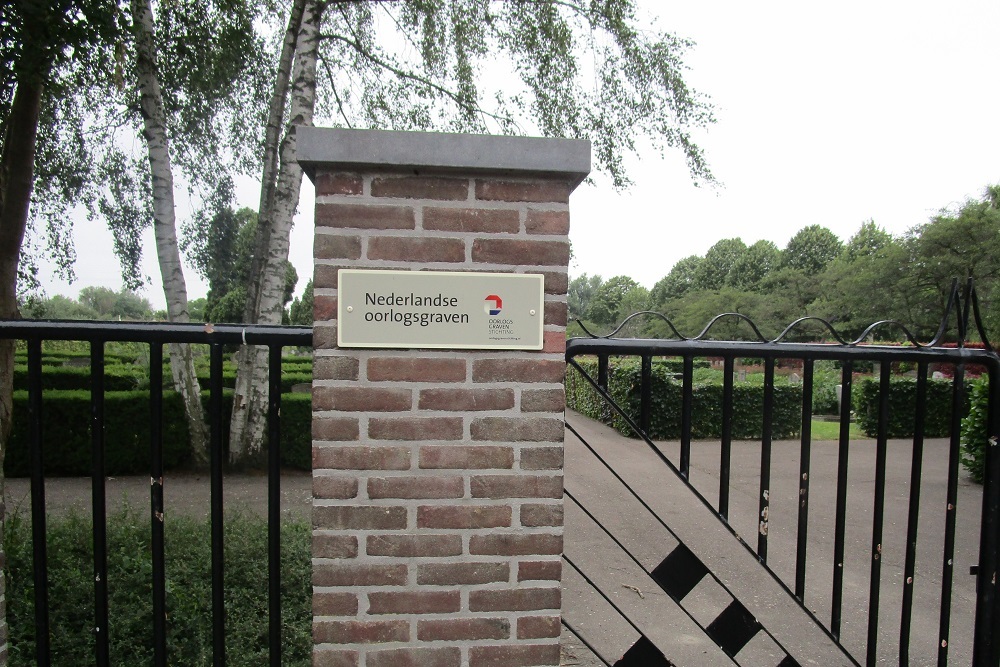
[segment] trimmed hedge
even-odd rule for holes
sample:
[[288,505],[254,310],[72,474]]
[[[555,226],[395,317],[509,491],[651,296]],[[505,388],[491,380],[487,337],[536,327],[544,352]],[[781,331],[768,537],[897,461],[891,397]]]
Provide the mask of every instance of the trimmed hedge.
[[[888,438],[908,438],[913,436],[915,425],[917,379],[908,377],[891,377],[889,388]],[[925,416],[925,437],[946,437],[950,435],[952,396],[952,381],[928,379],[927,384],[927,403],[920,407]],[[868,437],[877,437],[878,427],[879,378],[866,377],[855,383],[852,393],[852,405],[860,428]]]
[[[668,364],[654,363],[652,367],[652,397],[653,407],[649,434],[652,439],[678,439],[681,433],[682,383],[674,379]],[[574,367],[567,370],[566,389],[568,407],[609,424],[624,435],[636,437],[625,421],[600,396],[585,378],[581,377]],[[721,383],[694,384],[692,403],[692,438],[721,438],[723,387]],[[761,437],[763,426],[763,387],[757,384],[739,383],[734,386],[733,438],[752,439]],[[638,422],[641,402],[641,364],[637,361],[631,360],[609,367],[609,394],[634,422]],[[779,385],[774,387],[774,413],[772,423],[772,438],[795,438],[801,432],[802,387],[796,385]],[[597,378],[597,362],[578,358],[581,367],[593,377]]]
[[[66,476],[90,475],[92,466],[91,436],[90,432],[91,404],[89,391],[49,391],[44,395],[42,432],[45,475]],[[105,459],[107,475],[148,474],[150,467],[150,415],[149,394],[145,391],[105,392]],[[311,468],[311,394],[282,394],[281,416],[283,465],[307,470]],[[174,392],[163,392],[163,464],[168,468],[182,467],[189,462],[188,428],[180,396]],[[14,419],[4,463],[5,474],[14,477],[30,475],[29,416],[27,391],[16,391],[14,395]],[[223,415],[231,413],[232,392],[223,392]],[[228,442],[228,419],[224,419],[224,442]],[[203,392],[202,400],[207,412],[209,392]]]
[[961,462],[969,471],[975,482],[982,483],[985,475],[985,459],[989,434],[988,427],[989,383],[987,377],[983,377],[972,383],[969,395],[970,406],[966,417],[962,420],[961,435]]
[[[43,390],[90,390],[91,382],[91,369],[87,366],[80,367],[60,366],[43,366],[42,377]],[[135,364],[118,364],[105,366],[105,391],[128,391],[148,387],[148,372],[146,368]],[[281,382],[281,393],[289,393],[294,385],[312,382],[311,367],[306,370],[287,370],[283,367]],[[14,390],[28,390],[28,374],[26,365],[16,365],[14,372]],[[230,389],[235,387],[236,369],[224,369],[223,374],[223,387]],[[208,388],[210,379],[210,373],[208,367],[196,369],[199,382],[203,388]],[[163,373],[164,387],[172,387],[172,376],[169,364],[165,362]],[[295,369],[303,368],[303,364],[294,364]]]

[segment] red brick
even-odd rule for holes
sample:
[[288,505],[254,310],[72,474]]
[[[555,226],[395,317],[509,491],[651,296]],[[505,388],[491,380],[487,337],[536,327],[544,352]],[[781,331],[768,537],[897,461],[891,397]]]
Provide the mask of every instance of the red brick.
[[557,587],[548,587],[544,588],[529,588],[474,590],[469,593],[469,608],[471,612],[490,611],[528,611],[544,609],[552,609],[559,610],[561,601],[561,589]]
[[469,667],[534,667],[546,665],[560,665],[560,647],[558,643],[537,645],[518,645],[514,644],[493,646],[479,646],[471,647],[469,651]]
[[521,505],[520,512],[520,522],[521,526],[528,527],[563,526],[563,506],[560,504],[530,504],[526,503]]
[[314,622],[313,629],[314,642],[319,643],[348,644],[366,644],[410,641],[409,622],[405,620],[380,620],[368,621],[346,620],[326,620]]
[[560,616],[528,616],[517,619],[517,639],[523,639],[554,638],[560,636],[561,626]]
[[337,387],[313,386],[313,411],[333,410],[345,412],[355,411],[366,412],[383,412],[408,411],[412,405],[412,392],[407,389],[397,389],[362,387]]
[[505,582],[509,580],[510,572],[510,567],[508,563],[488,562],[456,562],[452,563],[430,563],[418,565],[417,576],[417,584],[422,585],[475,585],[498,582]]
[[322,227],[349,228],[378,230],[401,229],[416,229],[414,209],[407,206],[395,206],[352,204],[326,204],[318,203],[315,207],[314,219],[317,226]]
[[462,439],[464,434],[463,418],[459,417],[403,417],[399,418],[372,418],[369,423],[368,435],[373,440],[424,441],[450,441]]
[[371,186],[371,197],[385,197],[419,199],[450,200],[464,200],[468,198],[469,192],[469,181],[465,179],[423,176],[407,176],[403,177],[377,177],[373,179]]
[[313,447],[313,469],[372,470],[406,470],[410,468],[411,450],[405,447],[372,447],[331,445]]
[[339,267],[327,264],[315,264],[314,269],[314,289],[327,288],[336,289],[338,285],[338,281],[339,277],[338,273]]
[[561,581],[561,576],[562,564],[560,560],[553,560],[549,561],[523,561],[518,564],[518,581],[534,581],[538,580],[555,581]]
[[430,614],[459,612],[461,605],[461,594],[457,589],[447,591],[412,591],[372,592],[368,594],[369,604],[368,614]]
[[312,486],[313,497],[320,499],[348,499],[356,497],[359,489],[358,480],[353,477],[344,477],[340,476],[315,474],[313,477]]
[[474,441],[505,442],[563,442],[565,425],[562,420],[558,419],[539,417],[480,417],[473,420],[471,426],[471,436]]
[[330,650],[323,648],[314,648],[312,667],[357,667],[359,664],[359,655],[358,651],[352,650]]
[[314,379],[319,380],[357,380],[359,377],[359,361],[357,358],[344,356],[323,356],[314,358],[313,369]]
[[464,619],[446,619],[422,620],[418,621],[417,638],[422,641],[464,641],[494,639],[509,639],[511,632],[509,619],[499,618],[466,618]]
[[542,272],[544,279],[544,292],[549,295],[564,296],[567,294],[569,280],[567,272],[550,271]]
[[425,208],[423,214],[423,226],[424,230],[441,231],[492,233],[516,233],[520,231],[519,211],[510,209],[506,210],[479,209]]
[[562,383],[565,372],[565,362],[561,360],[524,358],[520,359],[501,358],[503,359],[488,358],[475,360],[473,364],[473,381],[479,383],[509,382],[524,383]]
[[313,329],[313,345],[315,350],[333,349],[337,344],[337,326],[335,322],[323,324],[315,323]]
[[457,446],[422,446],[419,450],[419,467],[423,469],[512,469],[514,461],[513,449],[509,447],[482,445]]
[[376,382],[388,381],[397,382],[425,382],[429,383],[456,382],[464,382],[467,375],[466,359],[394,357],[376,357],[368,360],[367,367],[367,377],[369,381]]
[[316,234],[314,238],[314,259],[345,259],[356,260],[362,257],[362,242],[360,236],[345,236],[337,234]]
[[557,388],[555,389],[523,390],[521,397],[521,411],[525,413],[550,412],[554,412],[563,413],[566,407],[565,392],[564,388]]
[[314,440],[325,441],[356,441],[359,436],[359,420],[355,418],[345,418],[321,416],[315,416],[312,421],[312,436]]
[[459,534],[437,535],[395,535],[371,535],[367,536],[366,553],[371,556],[388,556],[405,558],[414,557],[434,557],[457,556],[463,554],[462,538]]
[[473,411],[489,411],[508,410],[513,408],[515,404],[515,395],[513,389],[449,389],[428,389],[419,391],[418,408],[422,410]]
[[355,562],[345,562],[343,563],[319,564],[313,566],[313,585],[319,587],[366,586],[401,586],[406,584],[408,579],[407,568],[406,564],[363,564]]
[[568,308],[565,302],[548,301],[545,305],[544,324],[547,325],[565,327],[568,319]]
[[313,615],[318,616],[355,616],[358,611],[358,596],[354,593],[314,592],[312,598]]
[[315,528],[331,530],[365,530],[369,529],[384,530],[405,529],[407,525],[407,512],[405,507],[341,505],[335,506],[313,506],[313,524]]
[[444,647],[442,648],[405,648],[385,650],[367,653],[367,667],[461,667],[461,649],[457,647]]
[[441,262],[450,263],[459,263],[464,262],[466,257],[465,243],[462,239],[440,238],[384,237],[370,238],[368,248],[367,257],[371,260],[405,261],[417,263]]
[[566,337],[564,329],[559,331],[545,331],[543,335],[543,352],[548,353],[564,353],[566,348]]
[[368,498],[379,499],[390,498],[425,499],[462,498],[464,494],[464,479],[459,476],[409,476],[405,477],[374,477],[368,479]]
[[564,461],[563,451],[563,447],[534,447],[521,449],[520,466],[522,470],[557,470],[562,469]]
[[568,203],[570,194],[572,190],[568,182],[550,181],[537,181],[523,182],[488,179],[476,179],[475,198],[482,200],[522,202],[549,202]]
[[342,558],[355,558],[358,554],[358,541],[356,536],[350,535],[335,535],[319,534],[313,536],[312,544],[313,544],[312,552],[314,558],[329,558],[333,559]]
[[315,295],[314,300],[313,317],[314,321],[325,321],[337,319],[337,297],[322,295]]
[[510,506],[452,505],[429,505],[418,507],[417,516],[417,528],[462,529],[474,529],[510,527],[512,518],[512,510]]
[[472,251],[472,262],[521,266],[568,266],[570,252],[568,242],[494,238],[485,238],[473,240]]
[[472,535],[470,539],[469,553],[473,555],[490,555],[507,556],[530,555],[557,555],[562,553],[563,540],[561,535],[520,533],[512,534],[502,534],[492,533],[487,535]]
[[353,174],[334,173],[326,172],[321,172],[316,175],[315,184],[317,196],[330,195],[361,195],[363,191],[363,182],[361,177]]
[[529,209],[527,213],[525,229],[528,234],[551,235],[568,235],[570,227],[570,219],[568,210],[558,211],[549,211]]
[[562,476],[496,475],[485,475],[471,477],[471,492],[473,498],[561,498],[563,494]]

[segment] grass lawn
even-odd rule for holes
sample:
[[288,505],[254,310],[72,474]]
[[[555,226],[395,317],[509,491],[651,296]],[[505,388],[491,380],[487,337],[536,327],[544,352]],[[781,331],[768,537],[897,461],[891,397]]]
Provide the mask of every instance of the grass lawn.
[[[840,423],[836,421],[813,420],[811,428],[812,440],[839,440],[840,434]],[[862,439],[867,437],[861,430],[859,426],[856,422],[852,422],[850,426],[850,439]]]

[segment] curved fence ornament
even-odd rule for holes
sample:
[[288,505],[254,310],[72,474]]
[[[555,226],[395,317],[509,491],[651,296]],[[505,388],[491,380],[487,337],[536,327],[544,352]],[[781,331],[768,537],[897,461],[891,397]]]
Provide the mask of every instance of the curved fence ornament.
[[937,331],[929,342],[922,344],[905,324],[897,320],[880,320],[870,325],[854,340],[843,337],[829,320],[814,316],[802,317],[787,325],[777,337],[769,340],[749,316],[735,312],[722,313],[712,318],[699,334],[692,337],[684,336],[664,313],[649,310],[637,312],[629,315],[610,333],[602,335],[596,334],[589,330],[581,319],[574,320],[590,339],[615,340],[628,323],[640,317],[659,319],[668,326],[673,336],[666,340],[693,341],[709,340],[710,331],[721,321],[734,319],[746,323],[752,330],[757,339],[746,342],[772,344],[788,342],[791,335],[802,329],[806,323],[819,323],[838,344],[845,346],[857,346],[872,338],[877,331],[894,330],[904,336],[915,349],[938,347],[947,331],[953,312],[956,320],[958,347],[963,349],[968,342],[970,316],[985,350],[996,352],[989,340],[982,319],[977,293],[972,278],[967,281],[963,296],[957,279],[953,280],[948,300]]

